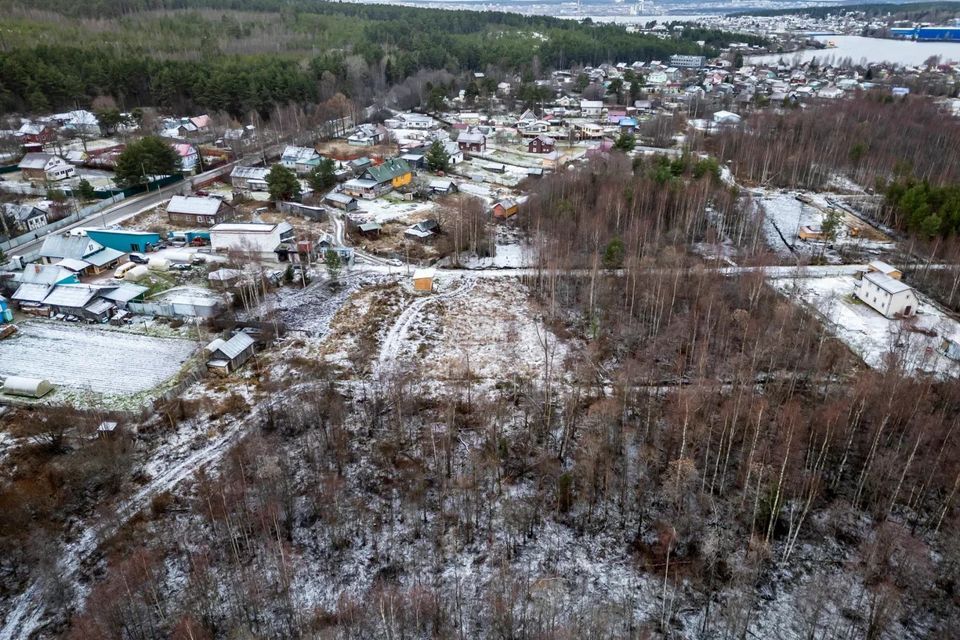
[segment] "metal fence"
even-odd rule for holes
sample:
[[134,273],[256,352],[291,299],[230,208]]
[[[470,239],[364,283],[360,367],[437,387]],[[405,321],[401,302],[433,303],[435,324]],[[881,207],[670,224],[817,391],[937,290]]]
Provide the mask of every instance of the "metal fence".
[[216,316],[222,310],[222,305],[192,304],[188,302],[146,302],[142,303],[130,302],[126,306],[132,312],[144,315],[165,317],[196,318],[206,319]]
[[79,221],[88,216],[95,214],[124,199],[124,195],[121,193],[100,201],[92,205],[82,208],[66,217],[22,235],[13,238],[4,242],[0,242],[0,250],[8,254],[17,247],[34,241],[42,237]]

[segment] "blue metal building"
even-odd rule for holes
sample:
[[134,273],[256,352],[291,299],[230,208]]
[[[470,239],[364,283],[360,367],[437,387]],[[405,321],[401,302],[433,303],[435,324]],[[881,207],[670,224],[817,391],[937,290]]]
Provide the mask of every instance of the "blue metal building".
[[160,242],[160,234],[151,232],[107,229],[93,230],[87,229],[87,236],[91,239],[106,247],[123,252],[148,252]]
[[916,39],[919,41],[956,41],[960,42],[960,28],[954,27],[937,26],[935,27],[920,27],[917,31]]
[[894,38],[907,39],[919,41],[953,41],[960,42],[960,27],[940,26],[921,26],[923,27],[900,28],[891,28],[890,33]]

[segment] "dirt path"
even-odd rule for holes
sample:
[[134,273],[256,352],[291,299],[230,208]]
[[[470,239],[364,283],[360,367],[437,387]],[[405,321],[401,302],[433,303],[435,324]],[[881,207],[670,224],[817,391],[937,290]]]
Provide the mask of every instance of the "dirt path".
[[395,367],[396,360],[408,332],[422,310],[431,304],[451,300],[466,294],[472,289],[477,280],[467,279],[456,288],[442,293],[428,296],[416,300],[403,311],[397,318],[382,342],[374,374],[383,373]]

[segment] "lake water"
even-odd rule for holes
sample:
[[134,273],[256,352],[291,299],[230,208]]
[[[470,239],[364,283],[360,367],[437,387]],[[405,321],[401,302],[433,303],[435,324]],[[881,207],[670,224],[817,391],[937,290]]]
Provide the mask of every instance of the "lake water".
[[814,49],[785,54],[774,54],[748,57],[750,62],[777,62],[781,58],[791,65],[797,58],[801,63],[816,58],[822,62],[831,60],[838,61],[849,58],[856,64],[861,62],[874,63],[886,62],[910,66],[923,64],[930,56],[941,56],[942,62],[953,61],[960,61],[960,42],[917,42],[863,37],[859,36],[817,36],[817,40],[825,42],[830,41],[836,44],[836,48],[818,50]]

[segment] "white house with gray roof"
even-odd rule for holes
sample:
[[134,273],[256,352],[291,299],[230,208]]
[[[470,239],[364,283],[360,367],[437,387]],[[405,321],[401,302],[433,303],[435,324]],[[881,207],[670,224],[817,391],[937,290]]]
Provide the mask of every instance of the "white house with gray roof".
[[70,265],[77,265],[81,263],[87,265],[81,270],[73,269],[82,274],[99,273],[117,266],[125,254],[120,251],[106,247],[84,236],[60,235],[48,235],[39,251],[39,255],[45,264],[59,264],[65,260],[70,258]]
[[916,294],[910,286],[883,273],[877,272],[869,272],[864,274],[855,291],[855,296],[886,317],[891,318],[899,316],[907,317],[915,314],[919,303]]
[[25,154],[18,166],[23,177],[30,181],[55,182],[74,177],[75,173],[75,168],[62,158],[54,154],[34,152]]

